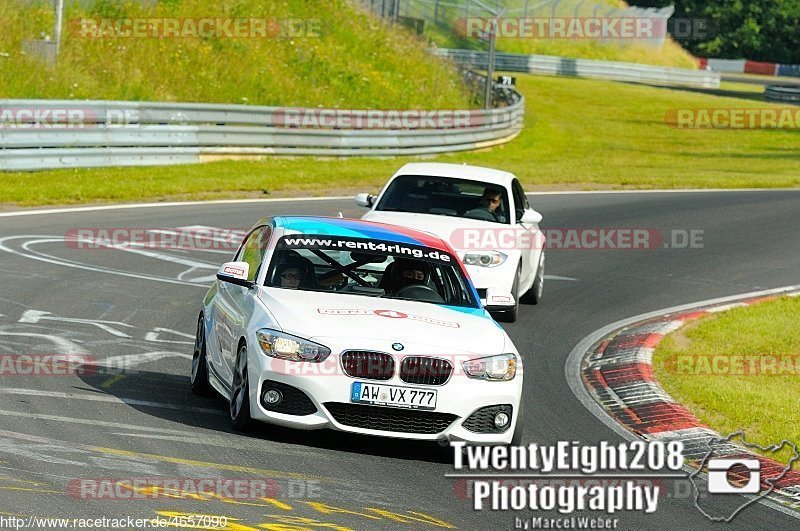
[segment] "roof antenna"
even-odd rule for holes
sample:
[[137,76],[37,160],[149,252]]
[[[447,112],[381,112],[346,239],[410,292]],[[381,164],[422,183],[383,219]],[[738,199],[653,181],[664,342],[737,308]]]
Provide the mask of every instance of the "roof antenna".
[[337,215],[337,218],[343,218],[343,215],[341,211],[339,211]]

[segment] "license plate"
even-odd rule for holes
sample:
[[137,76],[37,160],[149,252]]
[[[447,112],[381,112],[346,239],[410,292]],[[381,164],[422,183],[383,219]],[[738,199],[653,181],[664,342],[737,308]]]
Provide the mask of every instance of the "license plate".
[[437,398],[437,390],[403,387],[360,382],[352,383],[351,401],[353,402],[404,408],[423,409],[435,409]]

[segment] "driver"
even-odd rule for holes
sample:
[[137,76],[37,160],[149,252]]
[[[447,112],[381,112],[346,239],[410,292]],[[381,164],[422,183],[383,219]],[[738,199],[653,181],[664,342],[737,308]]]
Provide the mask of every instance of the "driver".
[[480,200],[480,206],[465,213],[464,216],[469,218],[489,221],[502,222],[506,220],[502,215],[499,208],[502,202],[502,191],[493,187],[486,187]]
[[431,271],[430,264],[424,261],[416,260],[405,258],[397,258],[391,265],[389,281],[386,289],[387,293],[395,294],[404,288],[413,285],[422,285],[427,286],[431,275]]

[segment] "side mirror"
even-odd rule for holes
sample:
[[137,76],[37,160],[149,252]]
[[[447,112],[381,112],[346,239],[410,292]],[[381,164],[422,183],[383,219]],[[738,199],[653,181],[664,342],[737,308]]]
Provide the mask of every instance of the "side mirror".
[[254,282],[248,280],[249,268],[249,264],[246,262],[229,262],[222,264],[216,275],[219,280],[241,286],[251,288],[254,284]]
[[373,195],[366,193],[360,193],[355,196],[355,201],[359,206],[366,207],[370,207],[373,205],[374,197]]
[[510,292],[494,288],[488,288],[486,294],[486,302],[483,307],[488,311],[500,311],[512,309],[516,305],[516,301],[514,297]]
[[518,220],[519,223],[528,224],[534,224],[542,222],[543,216],[535,210],[529,209],[525,209],[522,213]]

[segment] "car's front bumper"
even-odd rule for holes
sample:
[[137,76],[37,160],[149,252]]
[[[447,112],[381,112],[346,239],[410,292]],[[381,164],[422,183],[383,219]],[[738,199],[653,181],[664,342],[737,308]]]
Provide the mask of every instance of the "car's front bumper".
[[515,261],[510,257],[504,263],[498,266],[490,268],[464,264],[467,272],[481,299],[481,303],[485,304],[485,296],[487,288],[493,288],[512,293],[514,281],[518,268],[518,257]]
[[[405,383],[396,373],[390,380],[380,381],[349,377],[341,368],[337,351],[323,363],[286,362],[267,357],[260,353],[250,358],[250,389],[251,415],[254,419],[299,429],[316,429],[329,428],[359,434],[432,441],[457,440],[475,444],[510,444],[519,408],[522,386],[522,365],[519,359],[517,376],[509,381],[491,382],[467,378],[459,364],[470,356],[453,356],[454,372],[446,383],[438,386]],[[435,410],[396,408],[351,403],[352,384],[356,381],[421,389],[436,389],[438,393]],[[312,401],[317,412],[301,415],[281,413],[267,409],[261,402],[261,392],[265,382],[279,382],[301,391]],[[486,406],[511,405],[512,414],[506,430],[500,433],[477,433],[466,428],[463,423],[476,411]],[[380,430],[371,428],[371,418],[377,414],[402,417],[393,426],[405,425],[405,430],[388,428],[385,416]],[[412,429],[417,425],[431,426],[431,421],[444,428],[439,431],[423,433]],[[412,352],[393,353],[396,368],[403,356],[420,354]],[[358,350],[379,350],[360,344]],[[351,413],[343,417],[341,409],[345,409]]]

